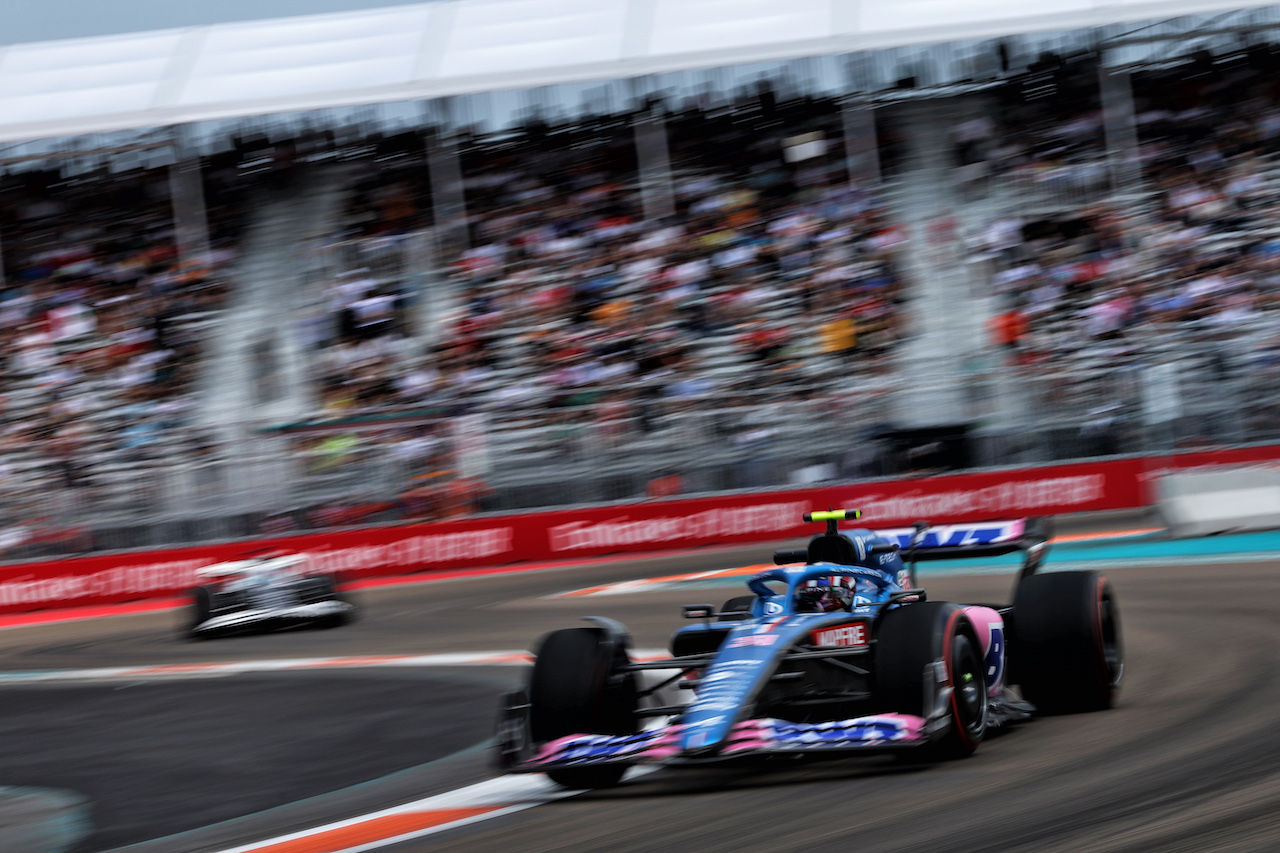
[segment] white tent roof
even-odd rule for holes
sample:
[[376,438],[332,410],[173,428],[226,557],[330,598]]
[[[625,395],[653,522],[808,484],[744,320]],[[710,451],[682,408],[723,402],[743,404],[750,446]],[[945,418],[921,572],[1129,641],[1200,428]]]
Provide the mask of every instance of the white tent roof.
[[251,115],[531,87],[907,45],[1067,29],[1270,5],[1244,0],[918,0],[443,0],[372,10],[0,47],[0,141],[57,137]]

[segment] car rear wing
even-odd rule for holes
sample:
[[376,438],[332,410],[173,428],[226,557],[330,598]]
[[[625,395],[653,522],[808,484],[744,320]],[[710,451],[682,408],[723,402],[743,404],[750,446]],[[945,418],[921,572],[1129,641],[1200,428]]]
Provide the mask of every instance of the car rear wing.
[[[909,578],[898,577],[898,584],[905,589],[918,590],[916,563],[922,560],[935,560],[990,557],[1019,552],[1024,556],[1016,583],[1035,573],[1046,557],[1052,534],[1051,520],[1047,518],[1025,518],[1003,521],[989,521],[933,526],[922,520],[907,528],[871,530],[881,541],[870,548],[872,553],[898,552]],[[804,514],[805,522],[826,522],[826,533],[813,537],[807,548],[774,551],[775,565],[831,563],[847,565],[866,557],[864,537],[854,540],[838,531],[837,521],[861,518],[860,510],[833,509]]]
[[252,559],[218,563],[195,570],[196,576],[214,578],[266,573],[292,568],[306,561],[306,554],[291,554],[277,557]]
[[1019,552],[1024,555],[1019,579],[1032,575],[1045,559],[1052,534],[1051,520],[1047,518],[1027,518],[1023,519],[932,526],[925,522],[917,522],[913,527],[876,531],[879,535],[898,544],[904,561],[911,564],[921,561],[990,557]]

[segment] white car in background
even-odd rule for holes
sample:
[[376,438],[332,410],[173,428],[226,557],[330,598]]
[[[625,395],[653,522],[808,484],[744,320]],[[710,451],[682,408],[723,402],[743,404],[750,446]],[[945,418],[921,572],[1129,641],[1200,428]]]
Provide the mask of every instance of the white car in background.
[[192,639],[205,639],[232,633],[266,631],[305,626],[328,628],[346,624],[355,616],[355,606],[341,596],[331,575],[308,571],[306,554],[272,554],[217,564],[198,570],[197,574],[209,580],[192,591],[185,634]]

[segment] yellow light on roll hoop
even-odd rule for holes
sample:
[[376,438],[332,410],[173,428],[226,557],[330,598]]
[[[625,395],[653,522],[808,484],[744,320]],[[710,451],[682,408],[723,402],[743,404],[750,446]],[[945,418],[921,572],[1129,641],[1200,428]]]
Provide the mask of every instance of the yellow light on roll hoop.
[[818,511],[804,514],[803,518],[805,522],[835,521],[849,519],[857,519],[861,517],[861,510],[853,509],[840,509],[838,510]]

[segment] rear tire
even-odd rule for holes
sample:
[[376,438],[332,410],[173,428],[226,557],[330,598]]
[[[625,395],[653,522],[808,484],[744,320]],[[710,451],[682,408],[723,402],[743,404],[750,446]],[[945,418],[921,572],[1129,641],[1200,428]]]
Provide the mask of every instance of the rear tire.
[[[298,590],[300,603],[311,603],[331,601],[345,602],[345,597],[338,593],[334,579],[328,575],[317,575],[306,578]],[[351,613],[338,613],[318,620],[315,624],[322,629],[329,629],[342,626],[352,621]]]
[[[625,649],[612,647],[597,628],[575,628],[555,631],[544,639],[536,657],[529,685],[530,732],[534,743],[545,743],[573,734],[629,735],[638,732],[636,679],[632,673],[618,673],[619,665],[628,662]],[[594,767],[549,769],[547,776],[563,787],[585,789],[611,787],[620,781],[627,767],[610,765]]]
[[1123,678],[1124,660],[1117,603],[1108,580],[1095,572],[1079,571],[1033,575],[1020,582],[1014,596],[1011,637],[1008,646],[1011,681],[1018,684],[1024,697],[1044,713],[1064,713],[1107,709],[1115,704]]
[[331,600],[337,597],[335,586],[332,578],[326,575],[303,577],[296,588],[299,602],[305,604]]
[[934,760],[967,756],[975,750],[985,735],[987,719],[987,697],[980,643],[973,625],[960,606],[946,602],[920,602],[899,607],[884,614],[876,629],[875,662],[877,705],[885,712],[895,712],[927,718],[933,709],[925,707],[935,661],[943,661],[947,682],[940,686],[953,688],[948,703],[951,725],[939,739],[925,747],[921,757]]

